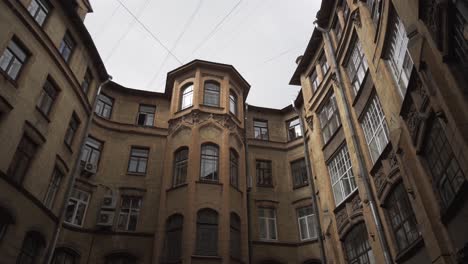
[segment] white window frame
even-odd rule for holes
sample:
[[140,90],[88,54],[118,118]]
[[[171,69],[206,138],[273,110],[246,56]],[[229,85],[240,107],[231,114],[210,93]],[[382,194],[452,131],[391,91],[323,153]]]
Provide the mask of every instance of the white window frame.
[[181,100],[181,105],[180,110],[183,110],[192,106],[193,104],[193,98],[194,84],[192,83],[189,84],[184,86],[181,91],[182,91]]
[[53,207],[58,190],[64,175],[56,166],[53,171],[51,179],[43,202],[46,207],[50,209]]
[[[373,163],[377,162],[376,161],[387,145],[389,141],[389,134],[387,125],[383,111],[378,97],[374,94],[369,101],[362,119],[360,123],[361,123],[369,150],[370,155]],[[379,139],[383,139],[382,143]],[[383,138],[379,137],[383,135]]]
[[[74,226],[82,227],[85,219],[86,217],[87,208],[89,204],[91,194],[85,191],[80,190],[75,188],[72,193],[72,194],[69,199],[68,203],[70,203],[70,200],[76,202],[74,206],[73,214],[71,218],[71,222],[64,220],[67,223]],[[80,205],[84,205],[85,207],[81,221],[81,224],[76,224],[74,223],[76,220],[78,209]],[[77,193],[85,194],[86,198],[85,200],[81,200],[74,196]]]
[[361,89],[363,85],[365,78],[367,72],[369,67],[361,44],[358,38],[356,36],[354,40],[354,45],[346,67],[351,84],[355,97]]
[[311,83],[313,93],[315,93],[318,89],[321,83],[318,78],[318,76],[317,72],[314,66],[314,70],[311,74],[309,78]]
[[[352,165],[348,150],[347,145],[344,145],[337,153],[327,165],[332,185],[332,189],[335,201],[336,207],[353,193],[357,190],[357,186],[354,175],[352,169]],[[348,184],[350,192],[346,193],[345,189],[344,184]]]
[[[302,210],[309,209],[313,211],[313,207],[310,205],[311,206],[302,207],[297,209],[298,221],[299,232],[300,240],[303,241],[315,239],[317,239],[316,226],[315,215],[314,213],[308,214],[301,216],[300,214],[300,210]],[[301,221],[305,221],[305,224],[306,230],[302,230],[302,228]],[[309,226],[309,221],[311,221],[313,226]],[[305,238],[303,238],[303,234],[306,234]],[[310,235],[313,234],[312,236]]]
[[[259,239],[265,241],[274,241],[278,240],[278,235],[277,222],[276,218],[277,218],[276,210],[277,209],[273,208],[260,207],[259,209],[258,207],[259,221],[259,231],[262,227],[262,221],[264,224],[265,230],[264,235],[265,233],[266,237],[261,237],[261,232],[259,232]],[[272,219],[274,223],[273,227],[275,232],[275,236],[274,238],[270,237],[270,229],[272,228],[269,223]],[[266,212],[269,211],[270,209],[272,213],[273,212],[274,217],[268,217]],[[261,211],[264,211],[263,216],[259,216],[261,215]]]
[[[118,221],[117,225],[117,229],[119,230],[132,232],[136,231],[136,227],[135,225],[135,230],[129,230],[129,225],[131,216],[136,216],[137,222],[138,223],[141,207],[142,202],[142,198],[140,197],[134,196],[130,196],[126,195],[121,197],[121,204],[120,208]],[[130,199],[130,206],[124,208],[123,205],[125,199]],[[121,228],[120,224],[120,220],[123,218],[127,218],[125,220],[125,227]],[[138,199],[138,204],[137,206],[133,203],[135,199]]]

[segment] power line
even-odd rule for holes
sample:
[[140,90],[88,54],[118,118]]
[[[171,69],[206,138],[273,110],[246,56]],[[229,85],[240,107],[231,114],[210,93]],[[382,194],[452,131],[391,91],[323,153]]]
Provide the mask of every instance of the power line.
[[122,7],[137,21],[140,26],[142,26],[145,31],[149,34],[150,34],[153,39],[160,45],[181,65],[183,64],[181,60],[166,47],[150,30],[133,14],[121,1],[122,0],[117,0]]
[[111,16],[103,23],[102,23],[101,27],[97,30],[95,35],[99,37],[100,35],[101,37],[101,32],[102,34],[105,28],[106,30],[107,25],[112,19],[116,14],[120,6],[118,5],[116,5],[116,6],[111,14]]

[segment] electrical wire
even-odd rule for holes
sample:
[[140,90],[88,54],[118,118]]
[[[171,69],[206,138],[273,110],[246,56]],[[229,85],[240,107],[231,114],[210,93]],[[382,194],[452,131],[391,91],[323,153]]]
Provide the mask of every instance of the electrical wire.
[[120,7],[120,5],[116,5],[110,17],[106,19],[106,20],[96,32],[95,35],[99,38],[104,31],[107,27],[107,25],[111,22],[112,18],[116,15],[117,12]]

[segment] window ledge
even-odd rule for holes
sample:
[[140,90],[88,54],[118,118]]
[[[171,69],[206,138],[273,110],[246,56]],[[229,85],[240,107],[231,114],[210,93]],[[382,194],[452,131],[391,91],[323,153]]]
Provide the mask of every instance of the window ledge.
[[214,105],[200,104],[200,106],[205,107],[211,108],[215,109],[224,110],[224,107],[222,107]]
[[296,137],[293,139],[289,139],[289,137],[287,143],[289,143],[299,140],[297,139],[302,139],[303,137],[304,136],[300,136]]
[[335,206],[334,213],[338,212],[342,207],[343,207],[355,197],[355,195],[359,195],[358,188],[357,188],[351,192],[345,199]]
[[200,255],[194,254],[190,257],[197,259],[207,259],[218,260],[222,260],[222,257],[217,255],[213,256],[209,255]]
[[342,128],[342,124],[340,122],[340,125],[338,127],[328,140],[323,146],[322,149],[323,151],[330,143],[331,145],[331,143],[338,133]]
[[205,184],[218,185],[222,186],[223,184],[218,181],[212,181],[202,180],[198,180],[197,182],[196,180],[196,184]]
[[188,183],[184,183],[182,184],[178,184],[180,185],[173,186],[167,189],[166,188],[166,192],[168,192],[181,188],[188,186]]
[[318,238],[309,238],[311,239],[307,239],[301,240],[298,244],[298,246],[301,246],[311,244],[318,242]]
[[424,246],[424,241],[422,237],[420,237],[405,249],[400,251],[395,258],[395,262],[398,263],[404,262],[405,261],[412,257],[420,248]]
[[43,112],[39,107],[35,106],[36,109],[47,122],[50,123],[51,121],[48,115]]
[[304,183],[306,184],[303,184],[296,186],[293,187],[293,190],[296,190],[301,189],[305,187],[309,186],[309,183]]
[[193,107],[193,103],[192,105],[183,109],[180,109],[174,113],[174,115],[178,115],[179,113],[193,109],[194,105]]
[[166,264],[174,264],[183,263],[181,259],[177,260],[173,260],[171,261],[165,260],[161,260],[161,262],[159,263]]
[[129,172],[128,172],[125,174],[128,176],[134,176],[145,177],[146,175],[146,173]]
[[259,184],[255,185],[258,187],[267,188],[274,188],[273,184],[269,185]]

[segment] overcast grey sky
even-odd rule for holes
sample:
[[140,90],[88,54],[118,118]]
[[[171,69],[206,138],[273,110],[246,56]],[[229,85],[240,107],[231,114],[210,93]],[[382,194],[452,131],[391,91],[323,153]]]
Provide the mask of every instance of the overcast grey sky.
[[[247,100],[249,104],[275,108],[282,108],[288,105],[297,94],[299,88],[287,85],[295,69],[295,59],[303,53],[312,33],[314,19],[320,5],[321,0],[291,0],[287,1],[271,0],[91,0],[94,11],[86,17],[85,22],[107,67],[108,72],[114,77],[114,81],[131,88],[163,92],[167,72],[195,59],[201,59],[233,65],[252,86]],[[144,25],[137,22],[127,9]],[[160,42],[154,39],[152,33]]]

